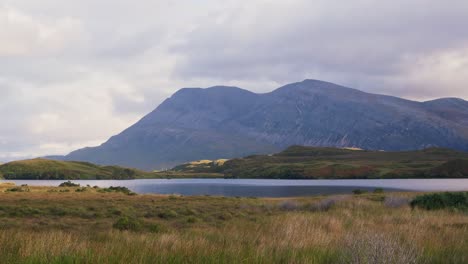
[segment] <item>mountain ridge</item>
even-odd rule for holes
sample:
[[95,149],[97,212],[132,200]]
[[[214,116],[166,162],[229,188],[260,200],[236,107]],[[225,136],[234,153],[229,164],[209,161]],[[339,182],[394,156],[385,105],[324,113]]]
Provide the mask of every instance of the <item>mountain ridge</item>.
[[147,170],[166,168],[191,160],[230,158],[255,154],[264,154],[273,153],[292,145],[343,147],[356,147],[373,150],[389,150],[393,151],[419,149],[431,147],[445,147],[462,150],[468,150],[468,102],[462,99],[452,98],[444,98],[422,102],[408,100],[392,96],[368,93],[356,89],[318,80],[307,79],[303,81],[289,84],[267,93],[256,93],[233,86],[215,86],[207,88],[182,88],[165,100],[154,110],[134,124],[98,147],[86,148],[74,151],[63,158],[67,160],[82,160],[100,164],[128,166]]

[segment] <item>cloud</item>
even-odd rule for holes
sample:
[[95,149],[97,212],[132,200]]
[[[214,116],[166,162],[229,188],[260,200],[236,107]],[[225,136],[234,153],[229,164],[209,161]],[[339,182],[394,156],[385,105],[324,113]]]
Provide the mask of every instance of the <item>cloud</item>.
[[62,51],[67,46],[78,39],[81,32],[81,26],[80,22],[69,17],[65,17],[46,23],[36,20],[32,17],[16,9],[6,6],[0,6],[0,25],[2,25],[0,32],[0,37],[3,41],[0,44],[0,57],[22,56],[54,55]]
[[[442,54],[455,53],[468,47],[468,36],[463,33],[464,25],[468,23],[468,3],[464,1],[452,1],[448,4],[437,1],[394,1],[385,3],[373,1],[348,1],[344,3],[334,4],[329,1],[294,1],[290,2],[266,1],[257,1],[243,5],[236,9],[226,9],[218,22],[199,27],[189,34],[185,42],[174,48],[173,52],[182,55],[183,61],[176,66],[176,73],[179,78],[204,77],[218,76],[225,80],[253,79],[261,77],[283,83],[313,77],[321,80],[323,75],[345,84],[356,85],[368,91],[392,93],[396,90],[398,95],[407,96],[408,84],[401,90],[393,80],[403,78],[412,79],[414,74],[420,67],[420,61],[429,61]],[[425,89],[418,89],[419,95],[445,96],[445,91],[438,85],[429,85],[439,79],[433,75],[427,80]],[[468,96],[466,91],[458,89],[458,96]],[[468,68],[460,69],[466,73]],[[437,65],[428,65],[433,68]]]
[[306,0],[277,1],[265,0],[240,1],[232,0],[169,1],[89,0],[75,1],[53,0],[2,0],[0,6],[0,118],[5,125],[0,127],[0,160],[4,160],[50,154],[63,154],[81,147],[99,144],[135,122],[181,87],[206,87],[221,84],[243,87],[257,92],[267,92],[286,83],[311,78],[326,80],[369,91],[423,100],[437,97],[454,96],[468,99],[468,37],[465,33],[465,26],[468,22],[468,5],[466,1],[452,0],[447,2],[426,0],[380,2],[365,0],[342,1]]

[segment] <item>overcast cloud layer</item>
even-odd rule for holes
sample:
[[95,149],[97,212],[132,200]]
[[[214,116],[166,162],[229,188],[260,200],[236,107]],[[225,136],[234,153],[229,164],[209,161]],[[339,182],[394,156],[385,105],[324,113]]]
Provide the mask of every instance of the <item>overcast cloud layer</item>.
[[389,94],[417,100],[423,100],[441,97],[457,97],[468,99],[468,33],[468,1],[464,0],[405,0],[383,1],[358,0],[348,1],[296,0],[282,1],[264,0],[234,1],[207,0],[187,1],[142,0],[138,1],[110,0],[0,0],[0,142],[0,161],[49,154],[63,154],[84,146],[97,145],[132,124],[181,87],[205,87],[219,84],[234,85],[258,92],[267,92],[284,84],[309,78],[325,80],[371,92]]

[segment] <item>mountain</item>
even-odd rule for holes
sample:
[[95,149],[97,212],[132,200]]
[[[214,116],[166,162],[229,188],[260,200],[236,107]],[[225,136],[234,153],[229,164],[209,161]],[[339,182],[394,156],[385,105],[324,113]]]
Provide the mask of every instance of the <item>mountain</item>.
[[0,178],[11,179],[129,179],[150,177],[153,176],[149,173],[134,169],[124,168],[116,166],[101,166],[85,162],[62,161],[42,159],[31,159],[11,162],[0,165]]
[[226,178],[311,179],[385,178],[468,178],[468,153],[442,148],[431,148],[420,150],[393,152],[343,149],[319,147],[292,146],[274,155],[254,155],[228,160],[221,160],[192,162],[176,166],[172,170],[156,173],[156,177],[186,177],[202,175],[221,175]]
[[425,102],[412,101],[390,96],[367,93],[331,83],[315,80],[306,80],[281,87],[269,93],[258,94],[235,87],[217,86],[205,89],[197,88],[185,88],[178,91],[141,120],[121,133],[112,137],[101,146],[76,150],[63,159],[88,161],[100,164],[113,164],[150,170],[170,167],[184,162],[203,159],[215,159],[239,157],[254,154],[273,153],[292,145],[339,147],[357,147],[362,149],[396,151],[420,149],[431,147],[443,147],[461,150],[468,150],[468,102],[461,99],[446,98]]

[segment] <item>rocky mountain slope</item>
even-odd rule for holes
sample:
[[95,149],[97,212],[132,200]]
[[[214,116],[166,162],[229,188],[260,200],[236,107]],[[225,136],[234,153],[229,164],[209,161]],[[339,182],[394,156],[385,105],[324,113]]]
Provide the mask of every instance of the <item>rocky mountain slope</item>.
[[141,120],[118,135],[114,136],[98,147],[80,149],[69,154],[63,159],[86,161],[97,163],[135,167],[148,170],[166,168],[192,160],[240,157],[253,154],[264,154],[273,153],[292,145],[340,147],[357,147],[362,149],[395,151],[421,149],[431,147],[443,147],[461,150],[468,150],[468,102],[458,98],[447,98],[424,102],[411,101],[395,97],[368,93],[326,82],[315,80],[306,80],[301,82],[289,84],[269,93],[258,94],[234,87],[218,86],[204,89],[198,88],[185,88],[178,91]]

